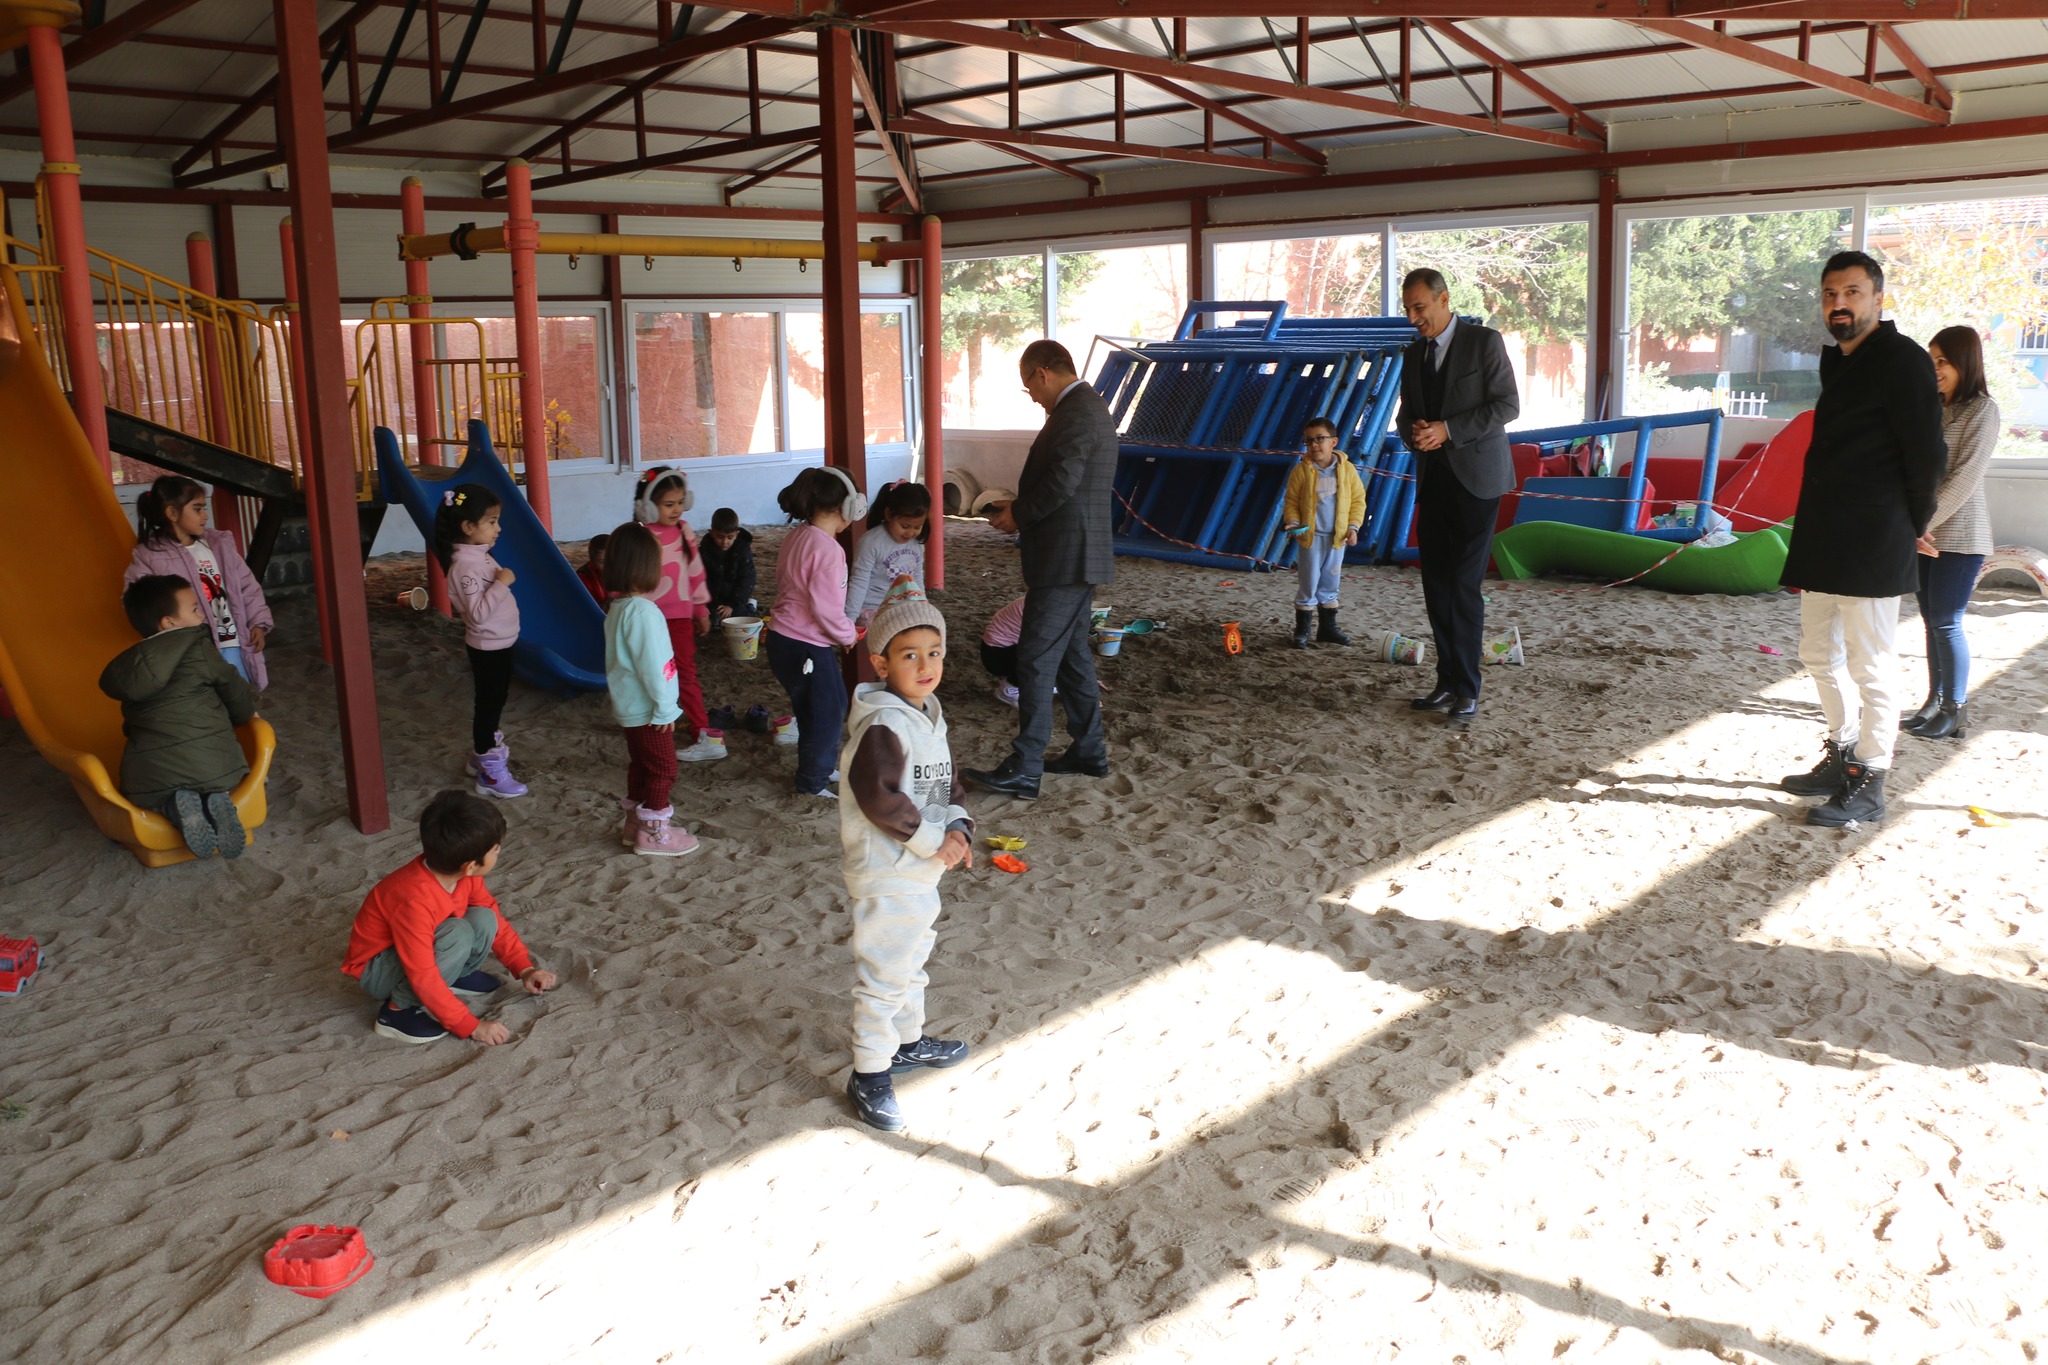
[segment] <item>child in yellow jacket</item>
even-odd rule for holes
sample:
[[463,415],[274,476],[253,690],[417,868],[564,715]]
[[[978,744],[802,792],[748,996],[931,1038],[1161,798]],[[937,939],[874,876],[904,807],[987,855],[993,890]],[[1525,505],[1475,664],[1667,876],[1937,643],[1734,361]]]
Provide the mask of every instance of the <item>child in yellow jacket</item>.
[[1305,649],[1314,641],[1348,645],[1351,639],[1336,626],[1344,551],[1355,544],[1366,511],[1363,483],[1349,459],[1338,447],[1338,434],[1334,422],[1319,416],[1308,421],[1303,428],[1304,457],[1289,474],[1283,513],[1286,532],[1296,540],[1298,587],[1295,603],[1294,647]]

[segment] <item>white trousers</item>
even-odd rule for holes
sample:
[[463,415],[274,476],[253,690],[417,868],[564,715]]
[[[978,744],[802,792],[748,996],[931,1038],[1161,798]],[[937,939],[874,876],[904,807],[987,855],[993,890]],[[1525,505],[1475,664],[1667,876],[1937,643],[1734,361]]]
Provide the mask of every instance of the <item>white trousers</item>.
[[898,1045],[914,1041],[923,1035],[927,962],[935,942],[935,925],[942,903],[935,887],[926,893],[852,898],[852,946],[855,963],[853,1030],[854,1070],[869,1073],[887,1070]]
[[1808,591],[1802,594],[1800,657],[1815,681],[1823,714],[1833,740],[1844,746],[1853,746],[1853,761],[1875,768],[1889,768],[1900,721],[1900,661],[1895,642],[1901,599],[1856,597]]
[[1341,537],[1326,537],[1317,535],[1307,544],[1297,543],[1297,561],[1298,593],[1294,604],[1298,609],[1307,610],[1322,606],[1338,606],[1345,545]]

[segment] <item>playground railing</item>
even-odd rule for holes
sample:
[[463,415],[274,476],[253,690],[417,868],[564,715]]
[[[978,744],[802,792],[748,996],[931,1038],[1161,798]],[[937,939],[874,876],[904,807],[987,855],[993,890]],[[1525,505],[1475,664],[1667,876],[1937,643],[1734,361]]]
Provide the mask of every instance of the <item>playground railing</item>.
[[61,334],[61,313],[57,282],[62,272],[55,265],[44,263],[40,249],[6,233],[4,240],[6,255],[25,291],[25,303],[47,363],[67,393],[70,387],[67,355]]
[[[98,306],[96,319],[108,406],[250,458],[301,473],[289,354],[281,327],[251,304],[215,297],[89,246],[88,268]],[[35,316],[46,349],[62,353],[62,314],[54,286],[40,284]],[[39,179],[37,202],[39,232],[50,240],[47,195]],[[57,373],[68,383],[68,372],[59,365]]]
[[[522,375],[515,360],[488,355],[482,319],[459,317],[412,317],[405,314],[405,299],[380,299],[373,303],[370,317],[355,326],[355,382],[362,397],[356,427],[361,450],[374,461],[371,434],[377,426],[418,439],[422,397],[415,390],[415,367],[426,376],[434,415],[428,445],[459,453],[467,450],[468,422],[483,420],[509,468],[516,468],[525,451],[517,388]],[[415,361],[423,345],[429,354]],[[416,460],[430,453],[419,448]],[[450,350],[472,354],[447,355]]]

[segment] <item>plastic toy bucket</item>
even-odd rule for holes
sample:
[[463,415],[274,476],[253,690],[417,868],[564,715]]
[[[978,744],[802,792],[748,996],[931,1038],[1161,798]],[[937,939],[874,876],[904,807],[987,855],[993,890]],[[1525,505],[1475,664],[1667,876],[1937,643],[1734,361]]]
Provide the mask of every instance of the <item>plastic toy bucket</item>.
[[734,660],[751,661],[758,657],[763,624],[759,617],[733,616],[725,619],[721,626],[728,656]]
[[1397,632],[1382,632],[1374,637],[1373,648],[1378,658],[1382,661],[1405,665],[1418,666],[1424,661],[1429,643],[1421,639],[1403,636]]
[[424,611],[429,604],[429,595],[427,589],[419,586],[397,594],[396,603],[411,607],[414,611]]
[[1094,642],[1096,653],[1101,657],[1115,657],[1119,654],[1125,633],[1122,629],[1105,627],[1094,632]]

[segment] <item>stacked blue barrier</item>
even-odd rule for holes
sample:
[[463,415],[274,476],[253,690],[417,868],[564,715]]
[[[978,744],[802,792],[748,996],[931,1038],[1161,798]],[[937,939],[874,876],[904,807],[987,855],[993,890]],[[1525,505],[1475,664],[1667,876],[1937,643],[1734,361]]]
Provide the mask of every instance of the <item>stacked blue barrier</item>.
[[[1225,568],[1291,565],[1295,544],[1282,531],[1285,485],[1300,452],[1300,429],[1311,417],[1329,417],[1366,487],[1368,517],[1348,562],[1384,560],[1412,505],[1412,454],[1387,434],[1399,396],[1402,350],[1417,334],[1405,318],[1289,318],[1285,302],[1200,301],[1190,305],[1170,341],[1113,343],[1092,383],[1116,419],[1120,437],[1115,513],[1117,553]],[[1197,328],[1206,314],[1240,314],[1233,325]]]

